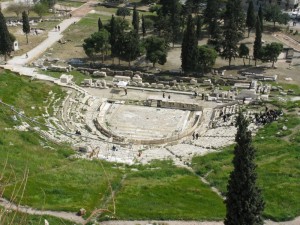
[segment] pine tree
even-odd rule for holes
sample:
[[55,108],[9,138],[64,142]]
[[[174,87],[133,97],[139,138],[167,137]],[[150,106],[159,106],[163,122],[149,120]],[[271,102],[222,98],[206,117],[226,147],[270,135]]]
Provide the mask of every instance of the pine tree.
[[241,111],[238,116],[236,125],[238,129],[235,139],[236,143],[234,150],[234,156],[233,163],[234,169],[230,174],[225,202],[227,211],[224,223],[226,225],[263,225],[262,213],[264,209],[264,202],[261,195],[261,192],[256,183],[257,179],[255,160],[255,150],[252,144],[252,140],[251,133],[248,129],[248,122]]
[[142,32],[144,38],[146,34],[146,29],[144,16],[142,14]]
[[192,15],[189,15],[188,17],[186,30],[185,30],[183,39],[182,44],[181,58],[183,71],[192,71],[196,68],[197,62],[197,40],[195,31],[195,27]]
[[196,35],[198,40],[201,39],[202,31],[202,19],[200,15],[199,14],[196,18]]
[[263,13],[262,6],[260,5],[258,13],[259,21],[260,19],[261,32],[263,32]]
[[100,31],[103,27],[103,25],[100,17],[99,16],[98,23],[98,31]]
[[250,35],[251,30],[255,27],[256,16],[255,15],[253,1],[251,0],[249,3],[247,12],[246,25],[248,29],[248,38]]
[[136,8],[136,5],[134,5],[134,8],[132,18],[132,24],[135,31],[138,31],[139,29],[139,14]]
[[5,58],[5,62],[7,60],[7,56],[12,50],[12,41],[11,41],[9,32],[7,28],[6,21],[1,11],[0,12],[0,47],[0,54],[3,54]]
[[28,35],[30,32],[30,28],[28,16],[26,12],[24,11],[23,10],[22,15],[23,31],[26,35],[27,45],[28,43]]
[[253,56],[255,61],[255,65],[256,67],[257,59],[260,59],[261,55],[262,41],[262,35],[260,22],[260,18],[258,17],[257,16],[256,23],[256,34],[254,43],[253,52]]

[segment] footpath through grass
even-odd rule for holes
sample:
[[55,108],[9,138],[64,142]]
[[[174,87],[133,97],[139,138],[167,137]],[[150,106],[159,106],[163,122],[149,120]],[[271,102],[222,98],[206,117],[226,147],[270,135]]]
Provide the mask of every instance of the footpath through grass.
[[31,215],[29,214],[12,211],[7,210],[6,209],[5,214],[3,210],[5,209],[0,207],[0,215],[1,221],[0,219],[1,224],[10,224],[27,225],[31,225],[44,224],[46,219],[50,224],[61,225],[75,225],[76,223],[67,220],[63,220],[63,219],[50,216],[46,215]]
[[[299,137],[295,136],[299,133],[300,118],[294,115],[288,115],[278,121],[268,125],[258,132],[254,140],[254,145],[257,150],[257,164],[258,182],[263,194],[264,199],[266,204],[264,213],[264,217],[279,221],[282,220],[289,220],[300,215],[300,206],[299,202],[300,196],[300,166],[299,162],[300,156],[300,144]],[[202,176],[206,175],[212,186],[215,186],[224,194],[226,190],[229,174],[232,170],[233,146],[226,148],[223,152],[209,154],[202,157],[195,157],[193,160],[193,167],[196,172]],[[284,125],[288,127],[288,131],[281,131]],[[293,130],[295,128],[298,130]]]

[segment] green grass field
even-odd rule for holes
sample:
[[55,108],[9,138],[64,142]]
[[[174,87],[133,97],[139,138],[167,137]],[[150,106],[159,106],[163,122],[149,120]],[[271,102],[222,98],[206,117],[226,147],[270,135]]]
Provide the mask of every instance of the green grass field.
[[118,194],[116,203],[118,211],[117,215],[117,219],[146,220],[150,218],[160,220],[167,220],[171,218],[177,220],[223,220],[225,213],[225,209],[221,198],[215,193],[210,190],[208,186],[202,183],[199,178],[188,170],[176,167],[170,162],[154,162],[153,165],[140,167],[138,172],[129,174],[123,183]]

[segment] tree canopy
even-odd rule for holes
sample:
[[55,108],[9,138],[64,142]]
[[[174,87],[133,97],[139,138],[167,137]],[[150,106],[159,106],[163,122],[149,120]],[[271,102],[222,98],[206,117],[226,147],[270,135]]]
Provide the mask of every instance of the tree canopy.
[[245,67],[245,57],[249,56],[249,49],[246,45],[245,43],[241,43],[239,47],[239,57],[243,58],[243,61]]
[[289,22],[289,17],[287,13],[283,13],[281,10],[280,6],[276,4],[270,4],[266,7],[264,15],[266,21],[273,22],[273,26],[275,27],[276,22],[280,24],[287,24],[288,20]]
[[189,15],[187,22],[187,24],[182,43],[181,59],[182,63],[182,69],[185,71],[192,71],[196,68],[197,62],[197,48],[198,44],[195,29],[194,21],[192,17],[192,15]]
[[282,51],[283,49],[283,45],[281,43],[273,42],[269,44],[268,44],[262,48],[262,60],[265,61],[271,61],[272,63],[272,67],[274,67],[274,63],[277,61],[278,57]]
[[28,16],[25,10],[24,12],[23,10],[22,15],[23,31],[26,35],[27,45],[28,43],[28,35],[30,32],[30,26]]
[[1,11],[0,12],[0,47],[0,54],[4,55],[5,57],[5,62],[7,59],[7,55],[13,50],[12,45],[11,37],[6,24],[6,21]]
[[102,52],[102,63],[104,59],[104,52],[108,50],[109,48],[109,36],[110,36],[109,32],[105,29],[104,28],[99,31],[95,33],[92,34],[91,37],[88,38],[84,40],[83,48],[85,52],[88,57],[94,58],[97,53]]
[[136,4],[134,7],[132,18],[132,23],[134,30],[136,30],[138,33],[139,27],[139,14],[136,8]]
[[154,36],[152,36],[147,38],[146,37],[144,45],[146,50],[146,59],[153,63],[153,67],[155,67],[155,64],[158,63],[161,65],[165,64],[167,60],[167,45],[164,39]]
[[247,13],[246,21],[246,25],[248,29],[248,38],[249,36],[251,31],[255,26],[256,21],[256,17],[254,9],[253,1],[251,0],[249,2]]
[[129,9],[125,7],[120,7],[122,8],[118,8],[116,12],[116,15],[119,16],[123,17],[124,20],[126,16],[130,16],[131,14],[130,10]]
[[260,22],[260,18],[258,17],[257,16],[256,23],[256,28],[255,39],[253,49],[253,55],[255,62],[255,66],[258,58],[259,60],[261,57],[262,40],[262,35]]
[[212,48],[206,45],[201,45],[203,46],[198,46],[198,58],[197,56],[198,61],[197,63],[199,68],[201,69],[203,73],[206,72],[207,72],[214,66],[216,59],[218,55],[215,49]]

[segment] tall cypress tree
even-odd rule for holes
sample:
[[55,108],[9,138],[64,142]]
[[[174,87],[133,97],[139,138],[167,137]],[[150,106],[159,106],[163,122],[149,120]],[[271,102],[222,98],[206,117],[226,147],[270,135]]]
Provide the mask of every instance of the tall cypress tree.
[[98,23],[98,31],[100,31],[103,27],[103,25],[100,17],[99,16]]
[[22,15],[23,31],[26,35],[27,43],[28,45],[28,35],[30,32],[30,28],[28,16],[25,10],[24,12],[23,10]]
[[227,188],[226,200],[225,201],[227,211],[224,223],[226,225],[263,225],[262,213],[264,209],[264,202],[261,195],[261,192],[256,183],[257,179],[255,159],[255,150],[252,143],[251,131],[248,130],[248,122],[241,112],[238,114],[236,125],[238,129],[235,139],[236,143],[234,150],[234,156],[233,161],[234,170],[231,172]]
[[256,16],[255,15],[253,1],[251,0],[249,3],[247,12],[246,25],[248,29],[248,38],[250,35],[251,30],[255,27]]
[[189,15],[188,17],[186,30],[185,30],[183,39],[182,44],[181,58],[183,71],[192,71],[196,68],[197,62],[197,40],[195,31],[195,27],[192,15]]
[[179,2],[179,0],[173,0],[171,5],[170,6],[170,14],[169,18],[170,22],[172,35],[172,39],[173,47],[174,47],[175,42],[179,40],[180,35],[181,31],[180,33],[181,17],[180,19],[181,12],[182,10],[181,5]]
[[113,64],[114,62],[114,57],[116,56],[117,50],[116,44],[117,38],[117,32],[116,23],[114,15],[112,15],[110,22],[110,38],[111,52],[111,56],[113,60]]
[[198,40],[201,39],[202,31],[202,19],[200,15],[197,15],[196,20],[196,35]]
[[216,23],[217,20],[220,19],[220,1],[218,0],[208,0],[207,3],[206,7],[204,11],[204,21],[207,25],[208,23],[208,31],[209,35],[213,35],[217,29],[219,28],[215,26],[220,24]]
[[241,4],[241,0],[229,0],[231,1],[227,1],[226,8],[224,15],[224,21],[225,27],[227,22],[227,21],[232,20],[232,21],[235,25],[236,32],[240,40],[241,38],[242,40],[245,27],[245,20],[244,11]]
[[134,8],[132,18],[132,23],[134,30],[138,32],[139,28],[139,14],[136,8],[136,5],[134,5]]
[[236,23],[235,12],[235,7],[236,7],[233,1],[228,1],[226,5],[226,22],[224,28],[224,40],[222,44],[223,48],[222,54],[221,54],[224,58],[229,60],[229,67],[231,64],[232,59],[236,57],[238,54],[238,47],[239,37],[240,39],[238,24]]
[[262,41],[262,34],[261,29],[260,20],[259,16],[257,16],[256,23],[256,34],[254,43],[253,52],[253,56],[255,61],[255,65],[256,67],[257,59],[261,58]]
[[142,32],[144,38],[146,34],[146,29],[144,16],[142,14]]
[[12,41],[11,41],[9,32],[7,28],[6,21],[0,9],[0,43],[0,54],[3,54],[5,58],[5,62],[7,59],[7,54],[9,54],[12,50]]
[[263,13],[262,6],[260,5],[258,13],[259,21],[260,19],[261,32],[263,32]]

